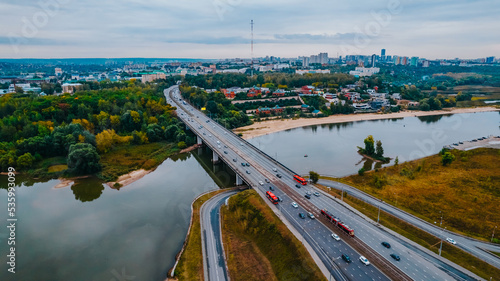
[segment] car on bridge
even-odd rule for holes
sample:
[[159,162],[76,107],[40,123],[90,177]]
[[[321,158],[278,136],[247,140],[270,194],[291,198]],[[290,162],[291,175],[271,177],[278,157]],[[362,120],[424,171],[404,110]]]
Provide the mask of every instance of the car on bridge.
[[243,166],[245,166],[245,163],[243,162],[240,164]]
[[248,167],[251,165],[247,162],[245,165]]
[[279,178],[283,177],[279,174],[279,173],[275,175]]
[[233,162],[236,162],[238,160],[234,158],[233,157]]
[[315,219],[315,216],[313,214],[309,212],[308,215],[311,219]]
[[261,181],[259,181],[259,184],[262,186],[265,184]]
[[367,266],[371,264],[370,263],[366,257],[362,256],[360,256],[359,260],[364,264]]
[[454,239],[448,237],[447,239],[446,237],[446,241],[454,245],[458,244],[457,243]]
[[320,194],[321,193],[317,192],[312,193],[317,197],[321,196],[320,195]]
[[391,245],[387,242],[383,242],[381,243],[384,247],[388,248],[391,248]]
[[294,208],[298,208],[298,204],[296,202],[292,202],[291,204]]
[[297,184],[296,183],[295,187],[300,188],[301,188],[301,186]]
[[266,178],[265,181],[266,183],[270,183],[269,179]]
[[251,174],[250,173],[247,169],[246,172],[247,174]]
[[305,219],[305,217],[306,217],[304,213],[300,213],[298,214],[300,218]]
[[308,193],[307,195],[306,193],[305,198],[310,199],[311,199],[311,197]]
[[351,261],[350,257],[346,254],[342,254],[342,259],[348,263],[351,263]]
[[389,255],[391,256],[391,257],[397,261],[400,261],[400,256],[396,254],[393,253]]
[[274,191],[274,187],[273,186],[269,186],[269,189],[272,191]]
[[332,232],[331,236],[334,240],[339,241],[340,241],[340,237],[337,235],[333,233]]

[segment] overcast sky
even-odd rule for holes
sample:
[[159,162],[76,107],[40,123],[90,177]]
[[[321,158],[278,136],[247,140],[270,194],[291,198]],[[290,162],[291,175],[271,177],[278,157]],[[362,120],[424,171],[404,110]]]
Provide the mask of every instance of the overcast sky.
[[175,58],[247,58],[251,57],[250,44],[250,20],[254,19],[254,57],[266,56],[293,57],[327,52],[330,57],[349,54],[380,54],[380,49],[385,47],[387,55],[414,56],[429,58],[476,58],[490,56],[500,57],[500,1],[496,0],[348,0],[299,0],[254,0],[250,1],[234,0],[82,0],[0,0],[0,58],[7,58],[154,57]]

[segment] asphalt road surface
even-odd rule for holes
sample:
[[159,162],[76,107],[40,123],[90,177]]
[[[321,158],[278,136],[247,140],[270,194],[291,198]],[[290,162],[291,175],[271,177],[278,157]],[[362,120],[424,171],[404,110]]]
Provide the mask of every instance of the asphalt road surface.
[[216,195],[205,202],[200,209],[200,217],[204,266],[205,280],[218,281],[229,280],[227,271],[223,247],[222,246],[222,240],[220,218],[220,208],[227,198],[237,193],[237,191],[228,191]]

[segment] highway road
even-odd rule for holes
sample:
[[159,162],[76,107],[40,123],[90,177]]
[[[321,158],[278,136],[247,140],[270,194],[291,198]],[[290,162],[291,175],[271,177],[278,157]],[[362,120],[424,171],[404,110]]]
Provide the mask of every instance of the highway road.
[[[222,159],[239,174],[243,177],[246,182],[257,190],[262,195],[272,186],[276,195],[281,197],[284,201],[277,205],[281,212],[304,237],[337,280],[385,280],[389,279],[379,269],[373,266],[364,266],[358,259],[360,254],[344,243],[344,239],[353,239],[338,230],[335,232],[342,238],[340,242],[334,240],[329,236],[333,231],[316,219],[299,219],[298,212],[312,211],[316,217],[320,214],[320,209],[327,209],[355,229],[357,239],[362,240],[370,249],[365,250],[381,256],[383,261],[390,268],[396,267],[414,280],[466,280],[470,278],[461,278],[454,275],[450,275],[438,265],[429,261],[384,231],[347,209],[332,198],[322,195],[318,197],[313,196],[310,200],[304,199],[305,191],[316,191],[308,186],[299,189],[295,187],[296,183],[292,178],[293,172],[229,131],[189,105],[182,101],[178,88],[174,86],[165,91],[168,102],[177,107],[178,116],[199,135],[203,136],[205,144],[220,155]],[[340,259],[342,253],[349,255],[353,261],[349,264]],[[392,252],[401,255],[401,261],[396,261],[389,257]],[[381,244],[382,240],[388,242],[392,245],[391,249],[384,248]],[[291,204],[294,199],[300,205],[295,209]],[[270,183],[264,183],[265,179],[269,179]],[[377,260],[372,262],[381,262]]]
[[202,240],[204,271],[204,280],[217,281],[229,280],[225,259],[224,250],[222,246],[222,242],[220,218],[220,208],[227,198],[237,193],[237,191],[228,191],[216,195],[205,202],[200,209],[200,217]]
[[500,252],[500,246],[490,243],[480,241],[473,239],[448,231],[443,231],[444,225],[443,228],[425,221],[412,215],[374,197],[346,184],[333,181],[323,180],[319,180],[318,183],[341,190],[347,191],[349,195],[360,199],[374,206],[380,206],[380,209],[397,217],[427,232],[445,240],[449,237],[453,239],[457,242],[456,246],[466,251],[500,269],[500,257],[489,253],[481,249],[497,252]]
[[[183,103],[176,86],[164,91],[167,93],[173,92],[172,99],[166,93],[167,101],[177,107],[177,114],[183,121],[199,135],[204,136],[204,143],[209,147],[225,158],[221,158],[239,174],[242,176],[246,183],[255,188],[263,197],[264,187],[257,182],[264,181],[264,176],[268,176],[271,181],[278,179],[270,173],[273,169],[284,174],[290,172],[281,166],[277,166],[263,171],[265,175],[261,173],[261,169],[254,160],[254,159],[261,155],[248,145],[248,143],[238,137],[217,124],[200,112]],[[309,222],[306,220],[297,220],[298,216],[298,212],[293,214],[285,211],[283,213],[291,223],[293,223],[297,230],[302,233],[306,240],[315,251],[336,280],[390,280],[373,265],[368,269],[360,266],[360,262],[357,260],[360,254],[351,249],[348,253],[354,262],[350,265],[336,259],[341,255],[330,251],[334,249],[331,246],[332,240],[323,238],[319,241],[314,240],[313,235],[317,238],[317,234],[307,232],[315,229],[326,228],[317,221]],[[291,202],[287,195],[283,192],[276,190],[285,202]],[[345,274],[360,277],[355,279],[345,278]],[[339,263],[343,265],[344,271],[340,271]],[[224,138],[224,143],[219,140],[220,135]],[[264,163],[269,162],[265,158]]]

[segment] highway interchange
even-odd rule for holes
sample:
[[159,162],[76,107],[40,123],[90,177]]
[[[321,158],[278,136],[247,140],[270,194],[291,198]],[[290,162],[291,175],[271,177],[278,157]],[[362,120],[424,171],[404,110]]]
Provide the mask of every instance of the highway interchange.
[[[355,230],[356,239],[360,240],[370,248],[365,251],[371,251],[381,256],[386,264],[396,267],[405,274],[401,279],[426,280],[476,280],[474,278],[462,273],[457,274],[444,268],[447,264],[440,263],[422,256],[413,247],[390,235],[371,222],[363,218],[338,202],[320,191],[320,196],[314,196],[309,200],[304,198],[305,193],[319,191],[308,185],[300,188],[295,187],[297,183],[292,179],[293,172],[277,162],[231,132],[207,117],[202,113],[183,102],[177,87],[173,86],[164,92],[169,103],[177,107],[177,114],[197,135],[202,137],[205,144],[218,154],[220,158],[238,174],[262,196],[272,186],[276,189],[272,192],[283,199],[277,206],[279,211],[301,235],[305,241],[311,246],[328,270],[336,280],[387,280],[391,279],[372,264],[380,261],[371,259],[372,265],[366,266],[358,260],[359,256],[365,254],[357,252],[344,241],[352,238],[338,229],[334,232],[340,236],[341,240],[336,242],[331,236],[332,230],[317,219],[299,218],[298,213],[312,211],[317,218],[321,209],[327,209],[345,222]],[[351,257],[353,263],[347,263],[340,258],[343,253]],[[402,260],[396,261],[390,257],[391,252],[400,255]],[[392,246],[389,250],[381,245],[382,241],[389,242]],[[294,208],[291,204],[292,200],[298,203],[298,208]],[[269,179],[270,183],[261,184],[265,179]],[[278,179],[277,174],[283,175]]]

